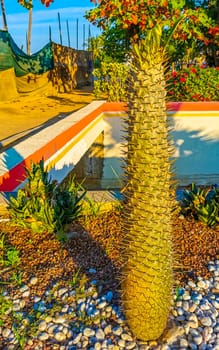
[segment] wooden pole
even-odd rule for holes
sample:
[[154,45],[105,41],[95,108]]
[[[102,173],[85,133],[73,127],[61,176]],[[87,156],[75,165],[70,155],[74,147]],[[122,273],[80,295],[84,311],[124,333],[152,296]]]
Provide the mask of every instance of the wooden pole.
[[4,31],[8,31],[6,16],[4,1],[5,0],[0,0],[1,4],[2,17],[3,25],[3,29]]
[[76,20],[76,48],[78,51],[78,17]]
[[26,31],[26,53],[28,50],[28,35]]
[[27,54],[30,55],[31,53],[31,42],[32,26],[32,7],[30,7],[29,12],[28,30],[27,37]]
[[52,35],[51,26],[49,26],[49,42],[52,42]]
[[92,39],[91,38],[91,30],[90,25],[89,23],[88,32],[88,40]]
[[68,47],[70,47],[71,46],[70,41],[70,37],[69,28],[68,19],[66,22],[67,27],[67,31],[68,43]]
[[85,24],[83,24],[83,50],[85,50],[85,44],[86,46],[85,41]]
[[62,44],[62,38],[61,25],[60,14],[58,11],[58,19],[59,27],[60,41],[61,46]]
[[88,50],[91,51],[92,51],[92,45],[91,30],[90,25],[89,23],[88,32]]

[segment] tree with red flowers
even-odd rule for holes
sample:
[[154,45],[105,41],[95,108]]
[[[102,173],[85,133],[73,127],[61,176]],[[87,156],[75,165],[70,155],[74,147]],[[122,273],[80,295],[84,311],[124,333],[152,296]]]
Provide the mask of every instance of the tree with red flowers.
[[119,27],[126,28],[129,32],[131,36],[143,34],[152,28],[157,24],[162,26],[165,30],[173,28],[178,19],[183,15],[185,19],[180,25],[174,33],[174,38],[184,40],[188,37],[193,36],[203,39],[203,28],[210,28],[213,24],[207,13],[208,8],[203,7],[203,1],[199,2],[199,6],[195,6],[196,2],[183,0],[113,0],[109,1],[103,0],[102,1],[90,0],[97,6],[88,12],[87,17],[91,22],[104,29],[108,24],[115,23]]
[[167,53],[171,40],[184,41],[192,37],[198,41],[205,39],[205,33],[214,27],[214,22],[207,16],[207,9],[190,1],[182,0],[91,0],[96,6],[85,15],[91,22],[104,29],[113,26],[127,30],[130,41],[131,51],[127,63],[129,70],[127,78],[128,103],[127,134],[127,153],[125,158],[126,164],[124,174],[124,187],[123,192],[124,198],[122,211],[124,264],[121,283],[121,298],[125,316],[135,338],[145,341],[157,339],[161,336],[166,326],[172,298],[174,255],[172,245],[172,215],[175,204],[173,186],[175,177],[169,161],[172,155],[172,148],[170,140],[166,109],[166,84],[165,77]]
[[[126,28],[131,38],[138,35],[142,37],[147,30],[152,28],[155,24],[160,23],[163,29],[162,33],[163,39],[167,38],[177,20],[184,15],[185,20],[180,23],[174,30],[167,47],[168,51],[172,56],[168,58],[173,61],[180,57],[182,58],[185,56],[191,58],[199,52],[205,50],[206,45],[214,45],[219,38],[219,27],[215,18],[215,12],[217,8],[215,4],[216,0],[202,1],[145,1],[120,1],[116,1],[98,2],[99,6],[89,12],[87,16],[91,22],[104,29],[109,26]],[[93,1],[97,6],[97,1]]]

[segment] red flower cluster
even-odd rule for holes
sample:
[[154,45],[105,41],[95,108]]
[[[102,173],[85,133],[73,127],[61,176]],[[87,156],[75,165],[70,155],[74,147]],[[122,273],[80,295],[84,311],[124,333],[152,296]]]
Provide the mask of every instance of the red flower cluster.
[[210,34],[214,36],[215,36],[219,34],[219,26],[214,26],[216,27],[211,27],[208,32]]
[[46,7],[50,7],[48,6],[55,0],[41,0],[41,3],[45,5]]
[[168,90],[167,93],[167,97],[172,101],[219,101],[219,69],[211,68],[189,67],[191,68],[186,68],[179,71],[174,71],[168,74],[167,79],[167,86]]

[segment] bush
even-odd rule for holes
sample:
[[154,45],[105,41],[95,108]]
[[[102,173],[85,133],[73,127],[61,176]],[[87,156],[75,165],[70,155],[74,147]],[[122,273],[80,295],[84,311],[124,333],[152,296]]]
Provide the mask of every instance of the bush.
[[[26,168],[27,182],[23,188],[19,189],[16,198],[10,196],[8,209],[12,222],[13,222],[24,227],[30,228],[35,231],[40,231],[59,232],[64,231],[65,226],[80,216],[81,212],[81,206],[80,202],[84,196],[86,192],[82,190],[80,185],[75,185],[74,178],[60,185],[49,177],[48,172],[44,168],[44,163],[42,159],[40,162],[36,164],[32,163],[30,169]],[[82,193],[79,195],[79,190]]]
[[187,215],[191,215],[193,217],[197,220],[202,222],[206,225],[210,227],[215,226],[219,224],[219,189],[215,188],[216,187],[210,188],[204,188],[198,187],[192,182],[191,188],[183,191],[184,197],[182,201],[182,210],[183,214]]
[[[168,72],[166,76],[167,86],[167,100],[170,101],[219,101],[219,70],[216,68],[211,68],[191,67],[182,69],[179,71]],[[126,101],[126,76],[128,67],[124,63],[110,62],[112,63],[101,62],[101,66],[93,71],[94,79],[94,93],[97,98],[103,97],[108,99],[110,101]]]
[[219,101],[219,70],[212,68],[206,68],[190,67],[192,68],[183,69],[179,71],[174,71],[167,74],[167,97],[169,101]]
[[94,93],[97,98],[104,96],[109,101],[126,101],[126,85],[127,67],[125,64],[116,62],[107,63],[102,61],[99,68],[94,69],[93,73],[94,77]]

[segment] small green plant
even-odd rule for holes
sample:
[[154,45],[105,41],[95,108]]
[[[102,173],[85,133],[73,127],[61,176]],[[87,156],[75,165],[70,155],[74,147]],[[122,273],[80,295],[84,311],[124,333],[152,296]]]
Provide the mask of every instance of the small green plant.
[[22,286],[23,281],[22,280],[22,272],[14,272],[11,277],[11,281],[18,285],[19,287]]
[[81,298],[81,296],[84,296],[86,288],[86,283],[87,285],[88,280],[87,276],[84,274],[82,274],[78,280],[78,283],[76,287],[75,286],[76,294],[76,299]]
[[79,284],[79,279],[80,267],[72,276],[72,278],[69,283],[72,288],[76,288]]
[[84,215],[84,216],[88,217],[93,216],[91,217],[96,217],[101,213],[101,209],[102,203],[101,201],[97,202],[90,197],[89,196],[85,196],[84,209],[83,213]]
[[12,329],[19,346],[19,350],[23,350],[26,349],[26,345],[28,338],[30,335],[34,335],[36,334],[37,326],[37,320],[38,322],[36,315],[31,312],[30,313],[26,315],[25,319],[23,318],[24,316],[22,312],[12,312],[12,320],[13,324],[12,325]]
[[181,286],[177,286],[175,292],[175,300],[178,301],[179,301],[183,294],[184,294],[184,290]]
[[182,209],[185,214],[190,214],[196,219],[211,227],[216,226],[219,222],[219,194],[217,189],[213,188],[214,189],[208,188],[202,188],[198,187],[192,182],[191,189],[183,191],[184,197],[182,203]]
[[114,200],[111,202],[107,201],[104,194],[103,195],[100,199],[99,197],[97,201],[90,197],[86,195],[83,202],[83,207],[82,211],[83,219],[85,223],[88,222],[91,217],[93,218],[101,216],[104,212],[108,212],[112,210],[121,210],[121,204],[119,200]]
[[17,341],[19,345],[19,349],[22,350],[26,349],[25,348],[25,345],[27,340],[27,336],[25,331],[22,329],[16,324],[16,325],[14,324],[12,328],[14,334]]
[[9,200],[9,213],[13,222],[19,225],[30,228],[34,231],[41,232],[45,231],[54,232],[60,232],[65,230],[65,226],[80,216],[81,212],[81,203],[80,203],[86,192],[81,185],[76,185],[73,178],[69,178],[68,182],[64,182],[60,185],[55,181],[50,178],[47,170],[44,170],[44,162],[42,159],[38,164],[31,163],[30,169],[25,168],[27,180],[27,182],[24,187],[18,190],[17,197],[15,198],[11,196]]
[[0,238],[0,264],[7,267],[13,267],[13,268],[17,267],[20,263],[19,250],[18,250],[14,247],[7,244],[5,238],[5,233],[4,235],[1,231]]
[[8,248],[6,252],[5,265],[8,266],[15,267],[19,265],[20,263],[19,250],[15,249],[17,248],[12,247],[10,248]]
[[12,308],[12,302],[5,297],[3,293],[2,289],[0,289],[0,326],[2,326],[4,322],[4,317],[7,312]]

